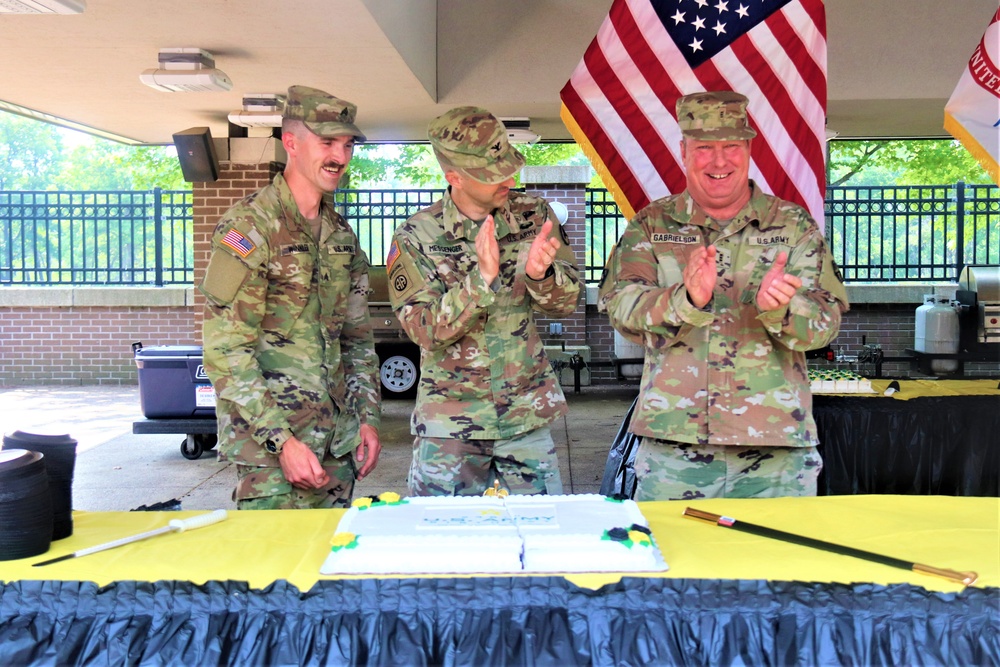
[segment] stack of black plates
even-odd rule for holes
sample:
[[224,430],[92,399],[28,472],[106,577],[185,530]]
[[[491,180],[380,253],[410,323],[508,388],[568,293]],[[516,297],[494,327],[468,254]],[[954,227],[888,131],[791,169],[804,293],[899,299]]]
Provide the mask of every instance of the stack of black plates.
[[45,467],[48,477],[48,486],[51,497],[53,520],[52,540],[57,540],[69,537],[73,532],[72,509],[72,484],[74,475],[77,441],[68,435],[45,435],[26,433],[18,430],[3,437],[3,449],[15,448],[38,452],[44,455]]
[[0,451],[0,560],[11,560],[29,557],[44,553],[49,549],[52,537],[53,517],[47,476],[43,455],[32,451],[6,448]]

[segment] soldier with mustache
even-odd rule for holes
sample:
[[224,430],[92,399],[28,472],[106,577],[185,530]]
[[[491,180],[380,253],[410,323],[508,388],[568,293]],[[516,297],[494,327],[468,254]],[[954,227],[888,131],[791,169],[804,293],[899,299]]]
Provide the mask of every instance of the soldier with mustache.
[[284,170],[267,186],[234,205],[220,220],[213,235],[211,259],[199,287],[208,299],[203,329],[205,366],[217,395],[219,457],[236,463],[238,481],[234,496],[240,509],[271,509],[349,507],[355,482],[373,470],[379,457],[380,386],[377,377],[378,362],[368,312],[369,262],[350,226],[323,196],[336,189],[357,144],[366,139],[354,123],[356,106],[320,90],[304,86],[291,86],[284,109],[281,141],[289,159]]

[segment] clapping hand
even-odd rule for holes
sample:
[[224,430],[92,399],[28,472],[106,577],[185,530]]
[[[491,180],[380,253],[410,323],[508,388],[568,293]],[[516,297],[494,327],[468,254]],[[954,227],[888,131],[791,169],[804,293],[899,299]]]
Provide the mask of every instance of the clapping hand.
[[492,284],[499,273],[499,246],[495,234],[495,225],[493,215],[488,215],[476,236],[475,245],[480,272],[486,284]]
[[528,256],[525,268],[527,275],[533,280],[538,281],[543,279],[553,262],[557,252],[561,246],[561,242],[556,238],[550,236],[554,226],[552,220],[548,218],[542,226],[540,231],[533,241],[528,251]]
[[761,311],[770,311],[786,306],[794,295],[797,289],[803,285],[801,279],[784,271],[787,264],[788,252],[783,251],[778,254],[772,267],[767,273],[762,281],[756,297],[756,304]]
[[712,298],[717,279],[716,257],[717,251],[714,245],[696,247],[689,255],[687,263],[684,269],[683,274],[684,285],[687,291],[690,302],[699,309],[703,308]]

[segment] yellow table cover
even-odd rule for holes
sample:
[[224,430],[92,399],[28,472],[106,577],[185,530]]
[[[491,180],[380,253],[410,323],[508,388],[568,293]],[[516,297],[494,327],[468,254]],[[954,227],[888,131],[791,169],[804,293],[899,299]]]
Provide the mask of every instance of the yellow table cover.
[[[788,580],[844,583],[869,582],[880,584],[910,583],[931,590],[950,592],[961,590],[962,585],[939,578],[714,526],[681,516],[687,506],[751,523],[935,567],[979,572],[978,586],[1000,587],[1000,498],[868,495],[798,498],[679,501],[639,503],[670,568],[668,572],[640,575],[653,577]],[[318,571],[329,550],[330,539],[344,510],[230,511],[227,521],[183,533],[166,534],[109,550],[40,567],[31,564],[165,526],[170,519],[194,516],[200,512],[74,512],[74,535],[54,543],[46,555],[0,563],[0,580],[83,580],[105,585],[118,580],[184,580],[199,584],[212,580],[247,581],[251,587],[262,588],[282,578],[304,591],[322,578]],[[621,574],[566,574],[572,582],[591,589],[620,579]]]

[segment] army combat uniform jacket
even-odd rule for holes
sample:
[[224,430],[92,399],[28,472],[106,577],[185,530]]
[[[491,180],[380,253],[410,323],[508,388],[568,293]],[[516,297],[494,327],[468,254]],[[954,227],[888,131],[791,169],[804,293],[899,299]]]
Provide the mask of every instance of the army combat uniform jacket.
[[[719,445],[804,447],[818,444],[804,351],[826,346],[838,333],[842,313],[849,307],[845,291],[819,228],[803,208],[762,193],[751,180],[751,199],[725,228],[705,214],[687,192],[650,203],[628,225],[605,270],[600,301],[614,327],[633,342],[645,344],[646,352],[640,395],[630,430],[637,435],[680,442]],[[718,277],[712,300],[701,310],[689,302],[682,274],[688,255],[696,246],[715,244]],[[790,255],[785,271],[800,278],[803,283],[787,307],[770,312],[759,312],[755,299],[761,282],[780,250]]]
[[556,219],[542,199],[511,191],[506,205],[493,213],[501,258],[495,293],[479,273],[475,242],[480,225],[461,214],[447,192],[442,200],[414,215],[397,229],[387,262],[391,302],[406,333],[421,349],[421,374],[411,432],[426,437],[493,440],[511,438],[547,425],[567,412],[565,397],[547,359],[532,314],[534,310],[559,318],[574,311],[580,290],[579,277],[573,254],[560,227],[562,245],[548,275],[537,283],[524,273],[529,247],[547,218]]
[[367,312],[368,261],[351,228],[325,201],[320,208],[320,239],[314,239],[310,222],[303,218],[282,175],[276,176],[273,183],[235,205],[220,220],[213,235],[211,260],[200,288],[208,299],[204,328],[204,363],[217,395],[220,453],[241,464],[279,467],[278,457],[264,450],[263,443],[270,438],[286,440],[291,434],[309,446],[322,462],[326,449],[338,457],[358,447],[360,422],[379,428],[379,389],[372,331]]

